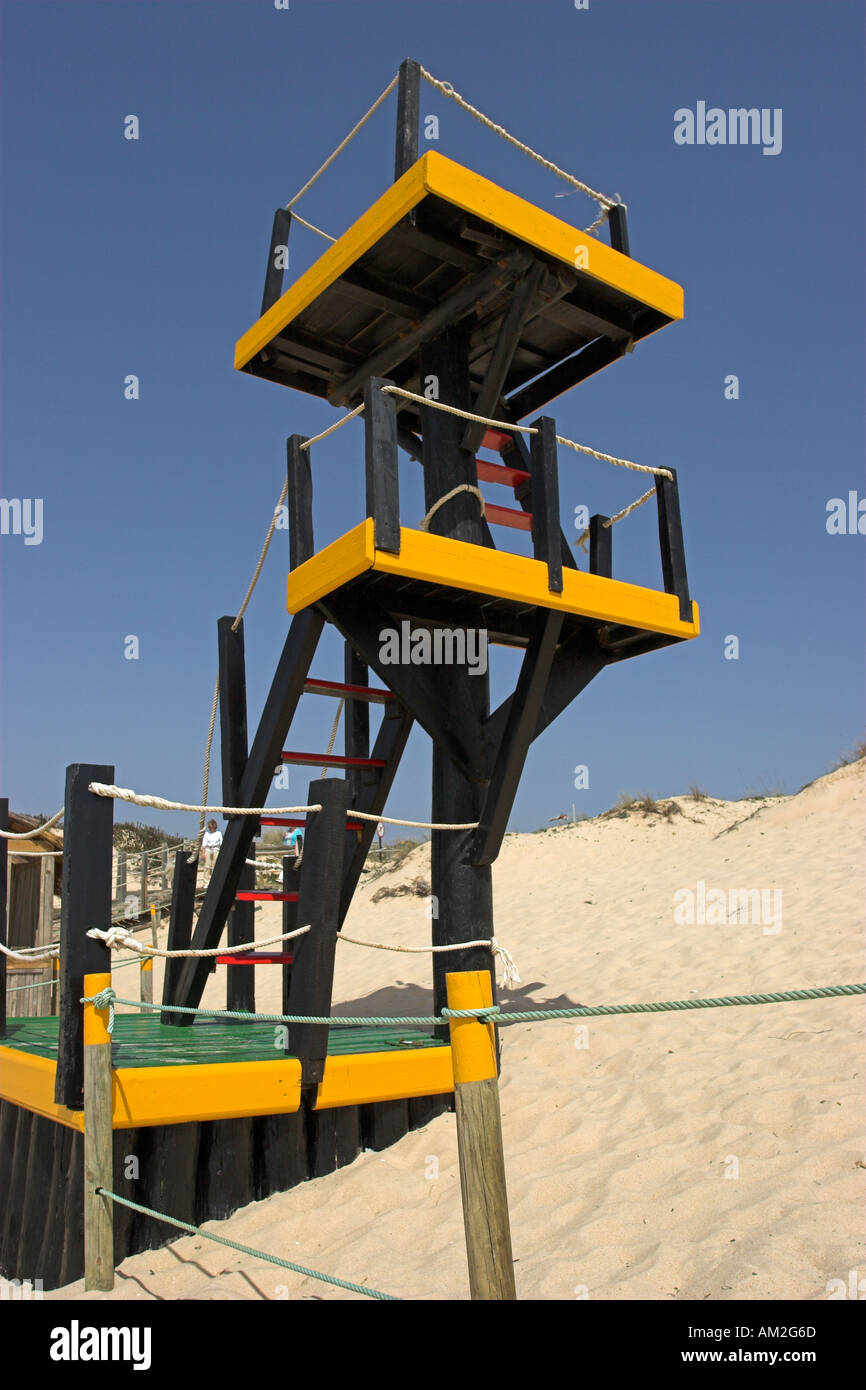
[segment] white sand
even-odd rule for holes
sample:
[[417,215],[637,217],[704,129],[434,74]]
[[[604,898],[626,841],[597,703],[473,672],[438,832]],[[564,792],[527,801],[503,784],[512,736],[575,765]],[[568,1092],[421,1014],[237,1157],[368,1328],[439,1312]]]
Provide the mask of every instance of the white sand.
[[[546,1022],[503,1029],[502,1109],[518,1296],[522,1299],[624,1299],[826,1299],[828,1282],[864,1265],[860,1207],[866,1174],[861,1105],[863,998],[589,1020],[585,1048],[574,1022]],[[507,839],[494,870],[496,934],[516,957],[523,981],[508,997],[519,1006],[659,1000],[850,983],[863,978],[864,768],[862,761],[830,774],[794,797],[732,803],[677,799],[683,814],[669,819],[635,812]],[[411,1299],[466,1299],[468,1293],[453,1115],[449,1113],[382,1153],[364,1153],[349,1168],[247,1207],[211,1229],[294,1261]],[[355,1297],[190,1236],[130,1258],[119,1268],[114,1299],[339,1299]],[[339,947],[334,999],[354,1013],[429,1012],[429,957],[398,956],[345,944]],[[421,945],[430,933],[423,900],[409,896],[370,903],[375,889],[428,873],[430,848],[421,847],[398,871],[360,889],[345,929],[354,936]],[[676,925],[673,893],[701,881],[709,888],[782,890],[782,930],[747,921],[715,925]],[[259,1010],[279,1009],[279,970],[257,970]],[[279,933],[279,909],[267,907],[256,916],[258,937]],[[226,971],[220,967],[203,1002],[224,1007]],[[76,1283],[47,1297],[92,1298]]]

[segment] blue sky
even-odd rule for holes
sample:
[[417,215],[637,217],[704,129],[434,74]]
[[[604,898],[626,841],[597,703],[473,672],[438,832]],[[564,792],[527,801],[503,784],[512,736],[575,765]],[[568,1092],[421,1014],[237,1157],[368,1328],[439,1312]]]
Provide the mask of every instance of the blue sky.
[[[562,811],[595,814],[624,791],[674,795],[695,783],[720,796],[800,787],[863,736],[863,536],[826,533],[828,499],[863,493],[863,6],[841,0],[807,3],[622,0],[462,3],[292,3],[282,12],[270,0],[62,3],[4,0],[1,6],[2,497],[44,499],[43,543],[2,535],[0,786],[15,808],[52,812],[62,802],[64,765],[73,761],[114,762],[122,785],[196,801],[216,659],[216,619],[239,606],[284,476],[284,440],[292,431],[313,434],[337,418],[325,403],[233,371],[233,342],[257,316],[272,211],[295,193],[387,83],[404,56],[412,56],[533,147],[592,185],[628,201],[632,254],[685,286],[686,316],[549,408],[561,432],[609,452],[679,469],[690,585],[702,611],[702,638],[607,670],[532,748],[511,823],[529,829]],[[511,149],[428,87],[421,110],[441,117],[438,149],[580,226],[592,221],[595,206]],[[393,96],[303,202],[302,214],[336,234],[385,189],[393,169]],[[315,450],[316,524],[323,541],[349,529],[363,514],[363,429],[354,423]],[[278,532],[246,623],[250,720],[254,725],[285,634],[286,533]],[[674,111],[697,105],[783,109],[782,149],[674,144]],[[561,460],[563,514],[582,501],[609,514],[636,496],[635,477],[570,454]],[[653,506],[616,527],[616,575],[659,585]],[[429,740],[416,731],[388,810],[422,819],[429,808]],[[313,750],[325,745],[334,705],[306,697],[290,743]],[[404,519],[423,515],[419,467],[406,459],[401,478]],[[320,253],[321,243],[295,227],[290,279]],[[315,674],[340,679],[341,647],[333,635],[321,647]],[[126,374],[140,376],[140,400],[123,399]],[[307,774],[298,771],[286,799],[305,799]],[[140,117],[140,140],[123,139],[124,116]],[[575,764],[589,766],[589,789],[573,790]],[[183,831],[192,817],[141,815]],[[493,685],[501,696],[515,666],[506,660]],[[741,398],[725,400],[724,378],[737,374]],[[139,637],[140,659],[124,659],[126,635]],[[739,637],[739,660],[724,659],[727,635]]]

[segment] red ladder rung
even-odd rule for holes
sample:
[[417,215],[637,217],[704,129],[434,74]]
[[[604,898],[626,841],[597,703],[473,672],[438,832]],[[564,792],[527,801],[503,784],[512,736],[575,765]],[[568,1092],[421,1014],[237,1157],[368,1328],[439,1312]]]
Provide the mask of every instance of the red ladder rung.
[[350,684],[316,679],[311,678],[306,681],[304,687],[305,692],[324,695],[347,696],[372,702],[383,702],[397,699],[393,693],[385,689]]
[[246,965],[273,964],[292,964],[294,959],[293,954],[286,953],[256,952],[258,953],[223,955],[217,955],[216,964],[235,965],[241,964]]
[[532,528],[532,514],[530,513],[486,503],[485,508],[486,519],[490,522],[529,532]]
[[237,892],[235,896],[237,901],[264,901],[297,902],[299,896],[297,892],[284,892],[261,890],[243,890]]
[[494,430],[487,430],[484,435],[481,442],[481,447],[497,451],[513,442],[513,437],[511,433]]
[[343,755],[306,753],[286,750],[281,755],[283,762],[301,765],[328,766],[349,768],[360,767],[385,767],[386,763],[384,759],[379,759],[348,757]]
[[485,481],[515,487],[529,480],[531,475],[526,471],[491,462],[478,458],[476,462],[477,466],[477,474],[479,481]]

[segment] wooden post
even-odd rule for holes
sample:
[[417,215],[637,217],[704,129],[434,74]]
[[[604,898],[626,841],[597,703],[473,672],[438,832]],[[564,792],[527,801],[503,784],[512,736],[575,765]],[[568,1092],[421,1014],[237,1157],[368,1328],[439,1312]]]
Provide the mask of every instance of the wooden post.
[[312,507],[313,496],[310,451],[301,447],[307,443],[308,437],[296,434],[287,438],[287,496],[289,531],[289,567],[293,570],[311,558],[314,552],[314,541]]
[[276,210],[274,216],[261,307],[261,315],[265,314],[282,295],[285,271],[288,267],[288,246],[291,223],[291,212],[282,206]]
[[612,578],[612,529],[609,518],[602,514],[595,514],[590,518],[589,555],[589,572],[600,577]]
[[[176,851],[172,887],[172,895],[167,946],[168,950],[182,950],[189,947],[191,939],[195,899],[197,868],[197,855],[189,850],[182,848]],[[185,961],[181,958],[166,959],[164,975],[162,1005],[180,1002],[177,995],[177,982]],[[164,1013],[159,1016],[162,1025],[176,1026],[183,1015]]]
[[364,399],[366,482],[366,515],[374,521],[374,543],[377,548],[396,554],[400,553],[400,533],[396,409],[394,396],[382,394],[381,387],[394,383],[372,376],[365,384]]
[[169,850],[167,845],[163,845],[161,852],[161,890],[167,893],[168,887]]
[[[282,859],[282,891],[288,893],[299,893],[300,872],[298,858],[286,854]],[[284,962],[281,967],[282,979],[281,1013],[289,1013],[289,1003],[291,991],[292,966]],[[287,902],[282,903],[282,933],[287,933],[296,929],[298,901]],[[292,953],[294,942],[285,942],[280,946],[283,951]]]
[[[7,894],[8,872],[8,840],[4,837],[0,837],[0,944],[7,945]],[[0,951],[0,1037],[6,1036],[6,1016],[7,957]],[[0,829],[8,831],[8,799],[3,797],[0,801]]]
[[[492,1024],[473,1019],[451,1019],[449,1024],[454,1076],[459,1163],[471,1300],[516,1300],[516,1296],[505,1173],[498,1086],[495,1031]],[[448,1009],[471,1009],[486,1007],[493,1003],[488,971],[471,971],[446,974]]]
[[140,998],[142,1002],[153,1003],[153,956],[142,956],[140,966]]
[[140,913],[143,915],[147,912],[149,904],[148,897],[148,873],[149,861],[147,852],[142,852],[140,858]]
[[[433,831],[431,837],[431,886],[433,898],[432,945],[444,945],[494,936],[491,866],[475,866],[467,862],[473,831]],[[475,456],[462,448],[463,420],[444,412],[421,407],[423,442],[425,504],[428,508],[460,483],[478,484]],[[445,824],[479,821],[490,783],[469,780],[456,766],[440,741],[434,741],[432,757],[432,821]],[[436,376],[440,402],[471,411],[467,332],[452,328],[422,348],[419,359],[420,378]],[[491,543],[486,523],[480,516],[476,497],[461,491],[434,514],[429,531],[474,544]],[[467,728],[479,728],[489,715],[489,673],[472,675],[456,667],[450,674],[449,689],[459,719],[465,709]],[[492,957],[487,947],[473,947],[460,952],[437,953],[433,958],[434,1012],[439,1013],[446,1002],[445,976],[448,969],[492,971]],[[437,1030],[441,1036],[448,1033],[444,1026]]]
[[[294,959],[289,1000],[291,1013],[324,1016],[330,1013],[340,902],[347,808],[347,784],[343,779],[329,778],[310,782],[307,805],[320,804],[323,810],[308,816],[300,881],[297,922],[301,926],[310,924],[312,931],[293,942]],[[302,1064],[302,1085],[311,1086],[322,1082],[328,1043],[328,1025],[304,1024],[289,1025],[289,1050]]]
[[394,179],[398,180],[418,159],[418,150],[420,115],[420,65],[407,57],[402,61],[399,71]]
[[557,452],[554,420],[549,417],[538,417],[533,426],[538,432],[531,439],[532,535],[534,556],[548,565],[548,587],[552,593],[562,593],[563,587],[560,536],[561,536]]
[[127,859],[126,852],[121,850],[117,855],[116,878],[116,896],[118,900],[125,902],[127,894]]
[[85,933],[92,928],[108,930],[111,924],[111,889],[113,802],[110,798],[99,797],[87,790],[90,782],[115,783],[115,768],[111,765],[72,764],[66,769],[65,814],[60,952],[60,1006],[58,1032],[58,1052],[54,1102],[81,1110],[83,1103],[83,1014],[80,1000],[84,992],[84,975],[104,971],[105,946]]
[[[223,804],[230,806],[240,805],[240,787],[248,755],[248,739],[243,620],[234,628],[234,617],[226,616],[218,620],[219,707],[220,719]],[[227,969],[226,1008],[233,1011],[255,1012],[255,967],[229,967]],[[227,927],[228,945],[253,944],[255,939],[255,901],[237,901],[229,912]],[[248,891],[255,889],[255,870],[243,864],[238,879],[238,889]],[[255,857],[251,843],[244,859]]]
[[665,592],[675,594],[679,600],[681,621],[692,622],[692,610],[686,569],[676,469],[670,468],[671,479],[656,475],[655,480],[658,510],[658,526]]
[[[114,1286],[113,1203],[110,1198],[97,1194],[100,1188],[113,1190],[113,1133],[112,1118],[113,1096],[111,1052],[111,1037],[108,1030],[109,1009],[98,1010],[93,1004],[84,1004],[83,1024],[84,1064],[84,1206],[85,1290],[111,1291]],[[85,974],[83,982],[84,997],[92,997],[111,985],[111,973]]]

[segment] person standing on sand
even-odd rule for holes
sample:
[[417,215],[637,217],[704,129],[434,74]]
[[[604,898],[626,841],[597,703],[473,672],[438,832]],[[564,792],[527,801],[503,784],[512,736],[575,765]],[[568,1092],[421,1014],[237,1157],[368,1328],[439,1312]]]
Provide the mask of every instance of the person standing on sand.
[[207,829],[203,837],[202,846],[204,854],[205,868],[209,876],[212,872],[223,840],[222,833],[218,830],[216,820],[210,819],[207,824]]

